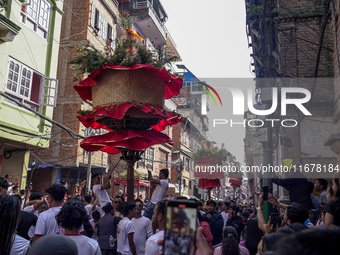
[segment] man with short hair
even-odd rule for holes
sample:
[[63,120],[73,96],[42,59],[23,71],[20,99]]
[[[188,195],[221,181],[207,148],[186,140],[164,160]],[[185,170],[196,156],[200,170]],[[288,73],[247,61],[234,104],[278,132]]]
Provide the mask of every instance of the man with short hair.
[[215,211],[217,204],[216,202],[212,200],[208,200],[206,204],[207,206],[207,212],[204,217],[204,220],[208,222],[210,227],[211,233],[213,235],[213,239],[212,244],[213,246],[221,244],[222,238],[223,224],[223,220],[222,215]]
[[221,215],[223,219],[223,230],[225,229],[227,220],[228,220],[228,215],[229,207],[230,203],[228,201],[224,201],[222,205],[222,208],[223,212],[222,210]]
[[226,226],[229,226],[234,227],[238,235],[238,242],[240,242],[241,233],[243,225],[242,220],[242,218],[238,215],[239,209],[239,207],[235,204],[230,204],[229,209],[228,216],[228,220],[226,224]]
[[46,194],[47,193],[49,197],[50,209],[43,212],[39,215],[34,235],[33,243],[40,237],[48,234],[61,233],[63,234],[63,229],[58,226],[55,216],[58,214],[63,204],[64,197],[66,192],[66,188],[60,184],[54,184],[46,189]]
[[145,252],[146,255],[157,255],[161,250],[162,246],[158,246],[158,241],[164,238],[164,232],[166,220],[165,214],[166,210],[166,204],[164,200],[160,200],[157,204],[154,209],[154,214],[153,212],[152,221],[153,227],[159,230],[159,232],[149,237],[150,238],[146,241]]
[[30,195],[29,200],[30,201],[26,202],[25,207],[23,210],[29,213],[34,214],[37,216],[38,216],[38,208],[45,203],[45,200],[43,199],[43,195],[35,192]]
[[116,195],[114,199],[114,203],[113,205],[114,209],[113,211],[113,215],[117,217],[123,217],[123,215],[119,210],[119,208],[118,210],[120,203],[121,205],[122,201],[119,195]]
[[104,211],[105,215],[101,218],[99,220],[97,224],[97,231],[98,241],[101,251],[103,255],[115,255],[116,253],[116,247],[110,245],[109,240],[111,235],[115,240],[117,236],[117,227],[118,223],[121,219],[116,217],[112,216],[113,212],[113,206],[110,204],[104,207]]
[[134,241],[134,232],[135,234],[134,226],[131,220],[133,218],[134,214],[135,203],[131,202],[126,202],[123,206],[123,212],[124,218],[119,222],[117,232],[117,251],[123,255],[136,255],[136,247]]
[[1,177],[0,178],[0,195],[6,195],[7,193],[7,189],[8,191],[9,184],[5,178]]
[[143,255],[145,254],[145,250],[146,240],[153,234],[151,222],[148,218],[144,217],[141,213],[143,205],[142,201],[139,199],[135,199],[134,202],[135,203],[134,216],[131,220],[134,225],[135,231],[134,238],[134,242],[136,246],[136,249],[137,255]]
[[[288,205],[280,203],[273,195],[269,193],[268,196],[268,202],[272,204],[274,206],[276,206],[285,210],[284,217],[284,223],[287,227],[288,226],[293,223],[300,223],[305,224],[309,216],[308,210],[303,206],[300,204],[293,202],[292,204]],[[262,208],[263,204],[263,192],[259,197],[257,211],[258,225],[260,229],[264,232],[266,231],[266,223],[264,217]],[[277,226],[274,226],[274,231],[276,227]]]
[[13,186],[12,191],[13,192],[9,195],[18,195],[19,193],[19,187],[17,186]]
[[151,199],[151,203],[146,209],[143,215],[151,220],[152,218],[153,212],[156,205],[159,201],[163,200],[164,197],[168,188],[168,180],[167,180],[169,173],[168,169],[161,169],[159,175],[159,180],[153,179],[152,176],[151,171],[148,171],[148,178],[151,183],[157,185],[152,195]]
[[[109,196],[106,190],[110,188],[111,188],[111,182],[110,184],[111,175],[109,175],[107,176],[103,185],[101,185],[101,180],[100,175],[96,173],[92,177],[93,185],[92,190],[96,197],[96,201],[98,201],[101,208],[104,210],[103,207],[107,205],[107,204],[111,204],[111,201]],[[95,202],[92,209],[95,210],[95,208],[96,202]]]
[[101,217],[103,217],[105,213],[104,212],[99,206],[95,205],[95,209],[94,206],[92,203],[92,201],[96,200],[90,195],[85,195],[84,199],[85,207],[86,210],[90,220],[93,218],[92,215],[92,214],[94,211],[98,211],[99,212]]

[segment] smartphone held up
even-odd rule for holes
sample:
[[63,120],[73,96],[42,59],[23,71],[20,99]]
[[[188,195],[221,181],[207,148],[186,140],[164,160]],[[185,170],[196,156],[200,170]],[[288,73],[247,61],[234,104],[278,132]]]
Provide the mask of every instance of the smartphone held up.
[[166,223],[164,235],[163,252],[164,255],[173,255],[190,254],[195,248],[195,241],[197,218],[197,203],[189,200],[177,200],[173,201],[168,201],[166,209]]

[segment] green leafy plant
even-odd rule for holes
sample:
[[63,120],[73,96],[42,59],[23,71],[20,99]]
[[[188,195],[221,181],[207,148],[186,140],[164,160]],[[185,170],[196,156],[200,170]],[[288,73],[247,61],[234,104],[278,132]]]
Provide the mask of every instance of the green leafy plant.
[[154,66],[159,69],[163,68],[166,64],[171,62],[175,60],[175,57],[170,55],[168,52],[160,48],[158,50],[158,56],[156,59],[153,54],[150,50],[144,49],[140,43],[136,43],[136,40],[129,38],[116,38],[116,48],[115,50],[110,47],[111,43],[112,42],[108,41],[105,48],[103,53],[97,49],[87,46],[79,45],[74,47],[74,50],[79,54],[74,60],[70,61],[71,67],[73,70],[77,71],[76,76],[83,75],[87,73],[91,73],[99,69],[102,65],[113,64],[117,64],[123,66],[131,66],[137,64],[149,64]]
[[258,14],[263,10],[263,6],[261,5],[257,5],[253,4],[252,7],[252,14]]
[[132,28],[132,24],[136,21],[136,17],[132,16],[130,16],[129,12],[123,12],[123,16],[120,17],[121,24],[122,26],[125,30],[129,28]]

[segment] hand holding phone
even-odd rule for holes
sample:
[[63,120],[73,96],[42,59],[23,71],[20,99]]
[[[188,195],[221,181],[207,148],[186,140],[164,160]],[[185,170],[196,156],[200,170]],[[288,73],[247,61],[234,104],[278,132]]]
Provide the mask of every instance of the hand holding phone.
[[269,187],[267,186],[263,186],[263,200],[266,201],[268,200],[268,193]]
[[168,201],[166,209],[166,223],[164,235],[163,252],[164,255],[173,255],[190,254],[195,248],[196,222],[197,224],[197,205],[194,201],[186,200],[176,200],[174,201]]
[[279,213],[271,213],[270,217],[271,215],[271,223],[273,226],[275,230],[277,227],[279,215]]

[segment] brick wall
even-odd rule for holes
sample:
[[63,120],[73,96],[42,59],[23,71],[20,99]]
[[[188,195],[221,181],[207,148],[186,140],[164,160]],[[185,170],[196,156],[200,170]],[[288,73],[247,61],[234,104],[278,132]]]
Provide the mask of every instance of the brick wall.
[[[284,6],[280,6],[279,13],[279,29],[278,33],[280,62],[281,72],[286,75],[296,78],[309,77],[313,77],[315,72],[320,33],[323,21],[323,5],[321,1],[297,1],[289,0],[284,2]],[[315,89],[311,103],[308,109],[312,114],[313,117],[324,116],[332,116],[334,111],[333,94],[333,89],[331,84],[324,85],[316,84]],[[332,35],[331,20],[329,19],[326,27],[318,71],[318,77],[333,77],[334,69],[332,52],[329,50],[333,48]],[[292,159],[295,164],[302,164],[300,133],[300,124],[296,127],[292,128],[285,128],[283,135],[289,137],[292,142],[292,147],[284,146],[283,157]],[[289,107],[287,118],[292,117],[297,118],[297,111]],[[304,87],[311,91],[314,84],[310,82],[305,84],[298,84],[299,87]],[[295,12],[295,18],[292,18],[293,13],[291,11]]]

